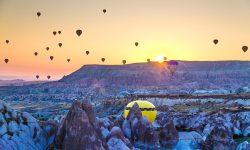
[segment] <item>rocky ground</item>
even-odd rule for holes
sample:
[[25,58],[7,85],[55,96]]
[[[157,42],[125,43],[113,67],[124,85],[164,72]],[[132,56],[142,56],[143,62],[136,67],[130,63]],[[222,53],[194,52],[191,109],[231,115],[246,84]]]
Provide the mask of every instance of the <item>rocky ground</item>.
[[250,100],[198,99],[181,99],[177,100],[163,99],[149,99],[156,107],[158,111],[156,121],[151,124],[147,119],[143,117],[138,105],[134,105],[126,119],[122,116],[123,107],[132,100],[126,99],[119,100],[108,100],[91,105],[88,100],[80,101],[75,101],[61,117],[50,118],[45,121],[41,121],[37,115],[35,118],[28,113],[14,110],[1,100],[0,105],[0,147],[6,150],[19,149],[94,149],[98,150],[103,149],[117,150],[138,149],[171,149],[180,150],[207,149],[246,150],[250,149],[249,138],[250,140],[250,110],[248,109],[250,105]]

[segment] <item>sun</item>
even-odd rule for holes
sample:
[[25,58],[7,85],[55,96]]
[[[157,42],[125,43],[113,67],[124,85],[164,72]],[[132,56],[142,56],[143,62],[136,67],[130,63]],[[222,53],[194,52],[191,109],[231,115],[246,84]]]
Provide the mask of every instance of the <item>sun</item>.
[[166,57],[162,55],[158,55],[160,56],[156,56],[154,60],[160,63],[163,63],[161,62],[166,61],[167,57]]

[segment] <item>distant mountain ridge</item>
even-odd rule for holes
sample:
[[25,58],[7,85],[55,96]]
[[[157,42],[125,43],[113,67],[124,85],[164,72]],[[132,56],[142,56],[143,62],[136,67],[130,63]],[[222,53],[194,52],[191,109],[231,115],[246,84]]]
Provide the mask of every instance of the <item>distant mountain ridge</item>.
[[21,79],[15,79],[11,80],[0,80],[0,86],[19,86],[28,85],[40,83],[44,83],[47,81],[28,81]]
[[69,75],[62,78],[59,82],[75,84],[79,84],[85,86],[97,85],[104,86],[163,86],[179,88],[214,88],[227,87],[236,88],[240,86],[249,85],[250,81],[250,61],[178,61],[179,65],[173,77],[170,74],[168,69],[164,63],[153,62],[147,63],[139,63],[123,65],[86,65],[82,67],[78,70]]

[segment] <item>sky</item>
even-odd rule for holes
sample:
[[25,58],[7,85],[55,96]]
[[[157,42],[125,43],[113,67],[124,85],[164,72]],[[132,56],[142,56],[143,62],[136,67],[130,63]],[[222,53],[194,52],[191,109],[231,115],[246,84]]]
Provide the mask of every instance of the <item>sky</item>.
[[[35,80],[35,76],[39,75],[41,80],[45,80],[48,74],[51,76],[51,80],[60,78],[78,69],[82,66],[88,64],[122,64],[122,60],[127,60],[127,63],[144,62],[149,58],[156,61],[164,57],[176,60],[204,61],[225,60],[250,60],[250,51],[244,53],[241,48],[245,45],[250,46],[250,0],[125,0],[34,0],[0,0],[0,79],[9,79],[20,78],[28,80]],[[77,29],[81,29],[83,32],[79,38],[75,33]],[[52,31],[63,31],[60,35],[53,36]],[[214,39],[218,39],[220,42],[216,45],[212,44]],[[104,63],[100,61],[103,56],[106,60]],[[37,12],[41,12],[41,17],[36,16]],[[86,50],[90,51],[89,55],[84,54]],[[58,42],[64,44],[60,49]],[[108,10],[105,14],[101,11],[104,9]],[[9,44],[5,44],[5,40],[10,40]],[[6,58],[10,61],[6,64],[4,61]],[[48,58],[54,56],[53,62]],[[46,47],[50,47],[50,51],[46,51]],[[38,56],[34,56],[34,52],[38,52]],[[68,64],[67,60],[68,58],[72,60]],[[135,42],[140,44],[136,47]]]

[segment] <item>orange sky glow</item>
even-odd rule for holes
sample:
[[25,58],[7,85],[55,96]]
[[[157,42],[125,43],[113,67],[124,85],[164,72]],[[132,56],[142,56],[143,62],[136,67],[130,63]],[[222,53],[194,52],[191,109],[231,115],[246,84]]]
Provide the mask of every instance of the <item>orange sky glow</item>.
[[[63,75],[67,75],[86,64],[122,64],[122,60],[127,60],[127,63],[146,62],[148,57],[154,61],[160,61],[162,57],[179,60],[194,60],[199,61],[206,60],[210,61],[217,60],[250,60],[250,51],[244,53],[241,48],[244,44],[250,46],[250,0],[137,0],[105,0],[62,0],[58,1],[54,0],[0,0],[0,79],[4,79],[21,78],[34,81],[37,74],[41,76],[41,80],[46,79],[46,75],[51,75],[52,79],[60,79]],[[82,35],[78,37],[75,32],[78,28],[83,31]],[[61,30],[63,34],[54,36],[52,32]],[[217,45],[212,44],[215,37],[220,41]],[[41,12],[40,18],[35,14],[39,11]],[[7,58],[9,59],[8,65],[3,60]],[[58,47],[58,43],[63,43],[62,48]],[[86,50],[90,51],[89,55],[84,54]],[[108,10],[105,14],[101,11],[104,9]],[[10,40],[9,44],[5,44],[5,40]],[[136,48],[134,42],[140,42]],[[38,52],[38,56],[34,56],[34,51]],[[100,59],[104,57],[106,59],[104,63]],[[48,58],[54,56],[53,62]],[[51,49],[46,51],[47,46]],[[71,61],[67,62],[68,57]]]

